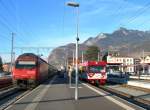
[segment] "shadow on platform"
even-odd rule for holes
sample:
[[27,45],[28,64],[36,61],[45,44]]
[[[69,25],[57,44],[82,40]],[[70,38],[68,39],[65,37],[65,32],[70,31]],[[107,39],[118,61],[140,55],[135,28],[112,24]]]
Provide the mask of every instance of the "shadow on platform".
[[[49,103],[56,102],[69,101],[75,101],[74,98],[75,97],[73,97],[69,98],[57,99],[48,100],[36,101],[20,102],[14,104],[16,105],[24,104],[28,104],[41,103]],[[102,96],[103,95],[99,96],[101,95],[87,96],[79,97],[79,100],[83,100],[92,99],[94,100],[96,98],[108,96],[112,96],[112,94],[109,94]]]
[[[59,75],[57,75],[56,77],[56,81],[55,79],[51,84],[51,85],[58,84],[68,84],[69,81],[67,80],[69,80],[68,77],[59,77]],[[49,78],[49,79],[41,84],[42,85],[49,85],[50,83],[49,82],[54,78]]]

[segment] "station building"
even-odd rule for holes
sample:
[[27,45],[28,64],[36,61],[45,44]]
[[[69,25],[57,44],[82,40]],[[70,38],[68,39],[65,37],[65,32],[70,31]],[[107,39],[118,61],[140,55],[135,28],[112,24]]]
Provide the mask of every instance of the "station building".
[[123,72],[127,72],[131,74],[135,73],[134,72],[134,58],[129,57],[125,57],[115,56],[108,55],[107,58],[107,64],[109,65],[110,69],[117,71],[117,70]]
[[148,74],[146,73],[150,74],[150,56],[148,56],[150,55],[146,56],[143,58],[142,56],[141,61],[140,63],[143,69],[142,69],[144,74],[145,73]]

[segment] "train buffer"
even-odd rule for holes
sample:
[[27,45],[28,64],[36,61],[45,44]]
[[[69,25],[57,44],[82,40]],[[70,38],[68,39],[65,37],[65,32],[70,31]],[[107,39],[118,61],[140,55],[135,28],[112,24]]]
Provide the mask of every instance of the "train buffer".
[[142,110],[141,107],[131,104],[124,100],[112,95],[112,94],[105,92],[102,90],[91,85],[86,83],[80,82],[79,87],[80,85],[79,92],[79,100],[74,100],[74,93],[75,89],[69,87],[69,82],[67,79],[56,76],[54,76],[51,80],[43,84],[42,84],[23,97],[7,108],[7,110]]

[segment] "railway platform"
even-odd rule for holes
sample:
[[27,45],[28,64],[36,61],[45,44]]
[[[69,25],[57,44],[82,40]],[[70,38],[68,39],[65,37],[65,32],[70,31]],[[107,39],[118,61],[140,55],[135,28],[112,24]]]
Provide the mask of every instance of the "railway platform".
[[112,86],[107,86],[107,87],[117,91],[121,92],[125,94],[127,94],[135,98],[137,97],[138,98],[150,101],[150,90],[143,90],[136,88],[131,87],[133,86],[129,87],[131,86],[127,87],[129,86],[113,85],[115,86],[110,85]]
[[[111,84],[111,83],[105,86],[105,89],[109,90],[107,91],[112,91],[114,93],[125,96],[142,103],[146,103],[150,104],[150,81],[148,80],[131,79],[126,83],[128,84]],[[150,106],[149,107],[150,109]]]
[[150,90],[150,80],[129,80],[127,84],[129,85],[138,87],[148,89]]
[[89,84],[80,82],[79,87],[79,100],[74,100],[74,90],[75,92],[74,84],[70,85],[67,78],[63,78],[58,76],[55,76],[49,81],[43,84],[42,84],[27,94],[23,97],[18,100],[13,104],[6,108],[5,110],[101,110],[144,110],[144,109],[138,106],[124,100],[109,93],[104,91],[99,88],[92,86]]

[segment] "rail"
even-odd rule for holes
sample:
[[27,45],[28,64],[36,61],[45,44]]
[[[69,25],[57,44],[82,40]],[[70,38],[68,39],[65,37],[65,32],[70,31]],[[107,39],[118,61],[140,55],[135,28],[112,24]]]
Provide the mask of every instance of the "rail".
[[[139,105],[144,108],[149,109],[150,109],[150,105],[149,107],[150,104],[150,101],[148,100],[146,100],[137,96],[134,96],[121,91],[116,90],[105,86],[99,86],[100,89],[104,89],[103,90],[113,94],[122,98],[137,105]],[[122,87],[130,88],[138,90],[146,91],[146,92],[150,93],[149,90],[150,92],[150,90],[144,89],[146,90],[139,88],[126,85],[122,85]]]

